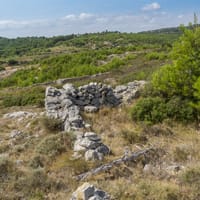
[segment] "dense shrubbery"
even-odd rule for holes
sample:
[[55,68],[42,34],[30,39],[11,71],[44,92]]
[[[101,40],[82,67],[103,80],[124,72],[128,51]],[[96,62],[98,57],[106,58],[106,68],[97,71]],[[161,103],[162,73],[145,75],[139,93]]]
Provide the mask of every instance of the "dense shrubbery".
[[0,87],[16,86],[25,86],[37,83],[69,77],[74,77],[86,75],[90,75],[104,72],[112,70],[117,69],[121,66],[125,65],[129,59],[134,59],[135,57],[132,58],[128,56],[122,59],[118,58],[113,58],[112,60],[105,64],[98,66],[97,61],[102,59],[105,55],[107,57],[108,51],[99,51],[95,52],[91,51],[86,51],[88,52],[83,52],[70,55],[59,56],[44,60],[41,64],[40,70],[36,68],[20,70],[15,73],[9,77],[5,79],[0,82]]
[[37,88],[27,88],[20,91],[19,89],[17,93],[14,92],[6,94],[2,97],[2,104],[4,107],[19,106],[32,105],[36,105],[40,107],[44,105],[44,93],[45,89],[43,88],[35,87]]
[[167,118],[169,118],[181,121],[194,121],[198,116],[198,111],[200,99],[200,66],[200,52],[199,48],[200,44],[200,28],[195,28],[190,30],[184,29],[184,35],[180,37],[179,42],[175,43],[171,55],[173,59],[173,65],[167,65],[161,68],[153,75],[152,84],[152,93],[159,95],[159,97],[155,97],[150,94],[151,97],[149,97],[140,100],[132,110],[132,118],[141,121],[147,121],[155,123],[160,122]]
[[131,110],[131,116],[133,120],[140,121],[144,121],[148,123],[157,123],[161,122],[165,119],[172,119],[177,121],[186,122],[190,122],[195,120],[196,116],[196,111],[188,101],[189,100],[184,100],[179,97],[174,96],[169,100],[168,101],[161,97],[150,97],[141,99]]

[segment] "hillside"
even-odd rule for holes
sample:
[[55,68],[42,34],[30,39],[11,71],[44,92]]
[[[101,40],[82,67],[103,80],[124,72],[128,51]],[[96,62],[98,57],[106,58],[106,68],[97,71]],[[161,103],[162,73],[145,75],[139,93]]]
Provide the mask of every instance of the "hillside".
[[199,48],[200,29],[196,28],[190,30],[186,29],[180,32],[175,29],[135,33],[106,32],[90,34],[62,36],[50,38],[41,37],[19,38],[14,39],[0,38],[0,125],[0,199],[11,200],[15,199],[34,200],[69,200],[93,199],[128,200],[199,200],[200,167],[199,106],[200,93]]

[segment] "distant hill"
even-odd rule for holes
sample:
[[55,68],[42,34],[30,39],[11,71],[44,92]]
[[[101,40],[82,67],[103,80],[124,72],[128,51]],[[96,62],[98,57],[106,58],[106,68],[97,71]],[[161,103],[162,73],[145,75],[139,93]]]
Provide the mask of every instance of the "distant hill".
[[[182,32],[180,26],[178,27],[171,27],[158,29],[146,31],[138,32],[141,33],[158,33],[169,34],[176,33],[181,34]],[[194,24],[193,26],[186,26],[186,28],[190,29],[194,27]],[[200,24],[198,24],[196,25],[195,26],[198,26],[199,28]]]

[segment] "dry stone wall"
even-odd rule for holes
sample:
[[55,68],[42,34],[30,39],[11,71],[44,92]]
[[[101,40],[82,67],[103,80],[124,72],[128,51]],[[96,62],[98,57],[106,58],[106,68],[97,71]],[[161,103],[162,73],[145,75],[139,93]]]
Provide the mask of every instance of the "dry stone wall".
[[82,117],[81,118],[80,111],[82,110],[86,112],[96,112],[100,107],[104,106],[108,106],[115,107],[121,104],[130,102],[133,99],[137,97],[140,89],[144,86],[145,82],[143,81],[135,81],[124,85],[120,85],[113,89],[111,86],[105,84],[99,83],[92,83],[76,88],[71,84],[65,84],[62,89],[58,89],[53,87],[47,87],[46,91],[45,104],[47,116],[60,119],[63,121],[65,131],[77,130],[85,127],[85,124]]

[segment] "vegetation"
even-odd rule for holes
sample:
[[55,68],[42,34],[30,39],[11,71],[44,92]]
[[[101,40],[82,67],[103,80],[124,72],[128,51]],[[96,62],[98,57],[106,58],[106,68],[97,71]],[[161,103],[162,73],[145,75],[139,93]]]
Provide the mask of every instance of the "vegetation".
[[[0,86],[1,88],[13,86],[27,86],[36,83],[41,83],[61,78],[82,76],[116,70],[120,70],[127,66],[131,65],[133,61],[138,55],[133,52],[141,52],[145,53],[146,50],[152,50],[159,49],[160,53],[153,52],[146,55],[147,59],[151,60],[155,59],[166,60],[167,58],[166,54],[171,47],[171,43],[178,38],[179,34],[175,33],[167,34],[144,33],[138,34],[133,34],[113,32],[104,32],[104,33],[76,35],[48,38],[20,38],[11,40],[3,38],[1,38],[0,43],[4,48],[0,57],[4,65],[10,66],[24,64],[29,66],[19,70],[7,78],[0,81]],[[13,54],[14,58],[10,58]]]
[[159,97],[149,97],[138,102],[138,104],[133,108],[132,113],[133,118],[137,120],[144,120],[149,121],[154,123],[161,122],[167,118],[171,118],[182,121],[192,121],[198,118],[198,113],[197,109],[199,105],[199,96],[200,58],[200,52],[198,47],[200,44],[200,28],[197,27],[190,30],[184,28],[184,34],[180,38],[174,45],[171,54],[173,60],[173,64],[164,66],[157,71],[153,75],[152,82],[152,86],[153,90]]
[[[88,181],[109,193],[113,199],[126,200],[158,199],[163,200],[194,200],[199,199],[200,170],[199,169],[200,151],[198,127],[194,122],[198,120],[200,108],[200,76],[199,72],[200,60],[199,44],[200,32],[196,25],[195,28],[185,29],[183,33],[178,29],[167,29],[135,34],[131,33],[107,32],[91,34],[63,36],[50,38],[41,37],[37,38],[22,38],[12,39],[0,38],[0,70],[6,70],[0,74],[0,113],[0,199],[70,199],[71,195],[80,184],[73,177],[100,165],[123,156],[125,150],[131,153],[150,146],[156,149],[152,156],[144,155],[136,161],[124,163],[95,176],[88,177]],[[82,131],[93,131],[100,135],[101,139],[111,150],[111,154],[105,157],[104,161],[94,162],[88,162],[74,154],[73,147],[75,134],[63,132],[62,122],[59,120],[41,117],[44,112],[44,98],[46,85],[38,84],[66,77],[79,77],[72,80],[77,86],[94,80],[113,85],[124,83],[138,79],[144,79],[150,82],[142,93],[142,97],[133,103],[115,108],[103,108],[94,114],[83,113],[84,121],[93,126]],[[35,117],[13,118],[5,118],[3,114],[21,110],[36,113]],[[82,80],[79,76],[97,74],[95,73],[110,72],[99,76],[92,76]],[[19,130],[21,134],[11,137],[10,133],[14,130]],[[8,75],[4,76],[5,71]]]

